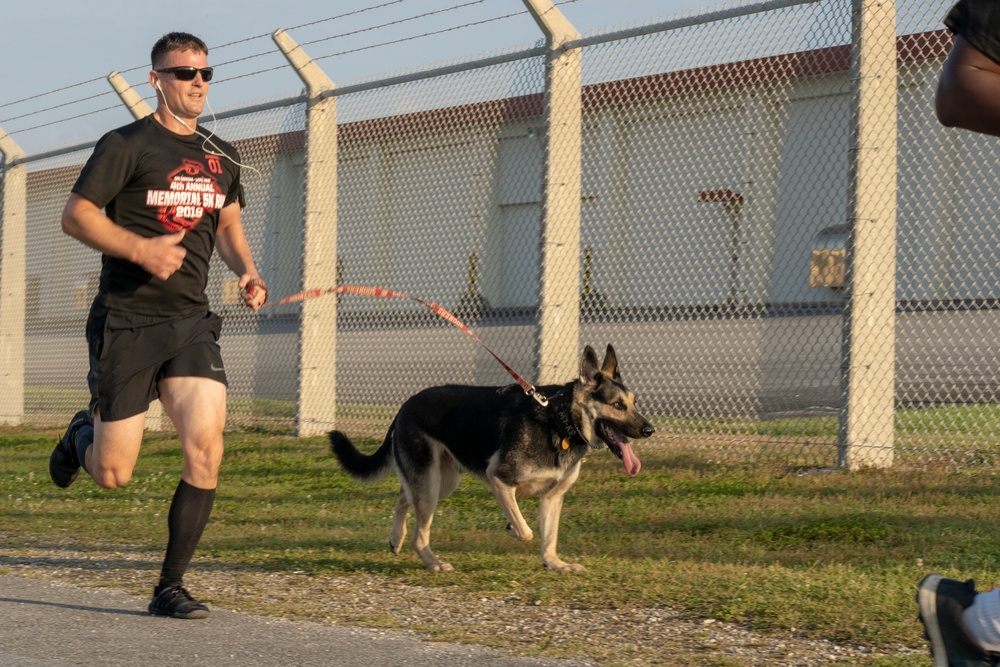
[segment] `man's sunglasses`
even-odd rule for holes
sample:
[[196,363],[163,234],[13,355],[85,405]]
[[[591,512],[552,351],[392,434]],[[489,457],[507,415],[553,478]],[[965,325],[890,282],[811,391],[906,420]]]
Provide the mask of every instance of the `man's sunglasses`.
[[210,82],[213,76],[213,67],[197,68],[190,66],[181,66],[179,67],[172,67],[154,70],[159,73],[166,73],[173,74],[179,81],[192,81],[199,72],[204,82]]

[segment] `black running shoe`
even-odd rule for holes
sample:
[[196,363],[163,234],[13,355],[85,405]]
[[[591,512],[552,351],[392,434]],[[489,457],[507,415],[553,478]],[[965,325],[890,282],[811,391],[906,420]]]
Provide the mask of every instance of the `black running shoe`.
[[74,482],[78,475],[80,467],[73,438],[74,433],[80,426],[89,422],[89,412],[81,409],[72,419],[65,433],[52,452],[49,466],[51,479],[58,487],[67,488]]
[[973,580],[961,582],[930,573],[921,580],[915,597],[919,607],[919,617],[925,628],[925,635],[930,642],[935,667],[993,667],[998,664],[998,655],[981,649],[967,634],[962,619],[963,611],[971,605],[977,593]]
[[149,612],[154,615],[186,619],[199,619],[208,617],[210,612],[207,606],[194,600],[185,588],[181,584],[167,587],[155,589],[153,598],[148,608]]

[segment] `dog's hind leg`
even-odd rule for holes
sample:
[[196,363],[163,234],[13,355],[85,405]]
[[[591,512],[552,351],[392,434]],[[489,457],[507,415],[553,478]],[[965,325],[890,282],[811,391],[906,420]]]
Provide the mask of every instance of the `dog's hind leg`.
[[577,478],[579,473],[579,463],[576,469],[552,489],[541,497],[539,507],[539,525],[542,547],[541,556],[543,564],[547,569],[559,572],[582,572],[587,569],[582,565],[566,563],[557,556],[556,549],[561,512],[565,495]]
[[415,504],[414,511],[415,519],[414,534],[412,540],[413,547],[431,572],[449,572],[454,570],[453,566],[446,562],[440,560],[429,547],[429,535],[434,511],[419,510]]
[[407,533],[406,524],[407,515],[410,504],[405,488],[401,486],[395,511],[394,520],[391,528],[389,545],[392,553],[398,555]]
[[421,480],[419,485],[410,485],[410,497],[414,513],[415,522],[412,543],[414,548],[429,570],[433,572],[448,572],[454,569],[450,564],[442,561],[434,554],[429,545],[430,528],[441,490],[441,475],[438,463],[428,467],[425,477]]

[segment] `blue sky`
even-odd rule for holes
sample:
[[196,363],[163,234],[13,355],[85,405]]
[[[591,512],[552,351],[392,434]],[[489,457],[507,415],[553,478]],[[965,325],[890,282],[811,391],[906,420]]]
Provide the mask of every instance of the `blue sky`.
[[[145,82],[150,47],[165,31],[182,30],[199,35],[212,48],[210,63],[240,61],[220,69],[210,100],[215,109],[294,95],[302,89],[300,81],[277,54],[261,55],[275,48],[269,34],[283,27],[300,43],[323,39],[304,47],[339,85],[412,68],[530,46],[542,37],[521,0],[284,0],[221,0],[198,3],[138,3],[133,0],[30,0],[6,2],[2,14],[7,65],[0,69],[0,126],[29,153],[58,144],[74,143],[129,120],[128,114],[86,116],[89,110],[113,105],[116,99],[105,95],[98,102],[73,104],[69,103],[112,90],[103,78],[112,71],[121,71],[143,96],[152,94]],[[711,0],[577,0],[558,7],[583,35],[612,26],[627,26],[718,6]],[[521,15],[413,40],[405,38],[473,23],[513,13]],[[226,82],[226,78],[272,68],[276,71]],[[465,7],[413,20],[403,19],[461,5]],[[403,38],[398,45],[367,49],[362,47]],[[66,117],[74,120],[31,129]],[[358,12],[332,21],[323,19]],[[42,95],[69,86],[64,92]],[[324,57],[351,50],[342,56]]]

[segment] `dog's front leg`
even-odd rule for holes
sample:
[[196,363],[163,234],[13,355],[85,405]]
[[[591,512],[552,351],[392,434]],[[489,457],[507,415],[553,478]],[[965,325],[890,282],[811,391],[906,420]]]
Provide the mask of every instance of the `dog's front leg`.
[[583,572],[587,569],[579,564],[566,563],[557,556],[556,550],[561,512],[565,495],[577,478],[579,473],[579,463],[576,468],[564,479],[551,490],[541,497],[539,508],[539,526],[541,534],[542,550],[541,555],[543,564],[547,569],[559,572]]
[[516,498],[516,488],[508,485],[494,475],[488,473],[487,478],[496,498],[508,519],[507,532],[518,540],[529,541],[533,538],[533,533],[521,514]]

